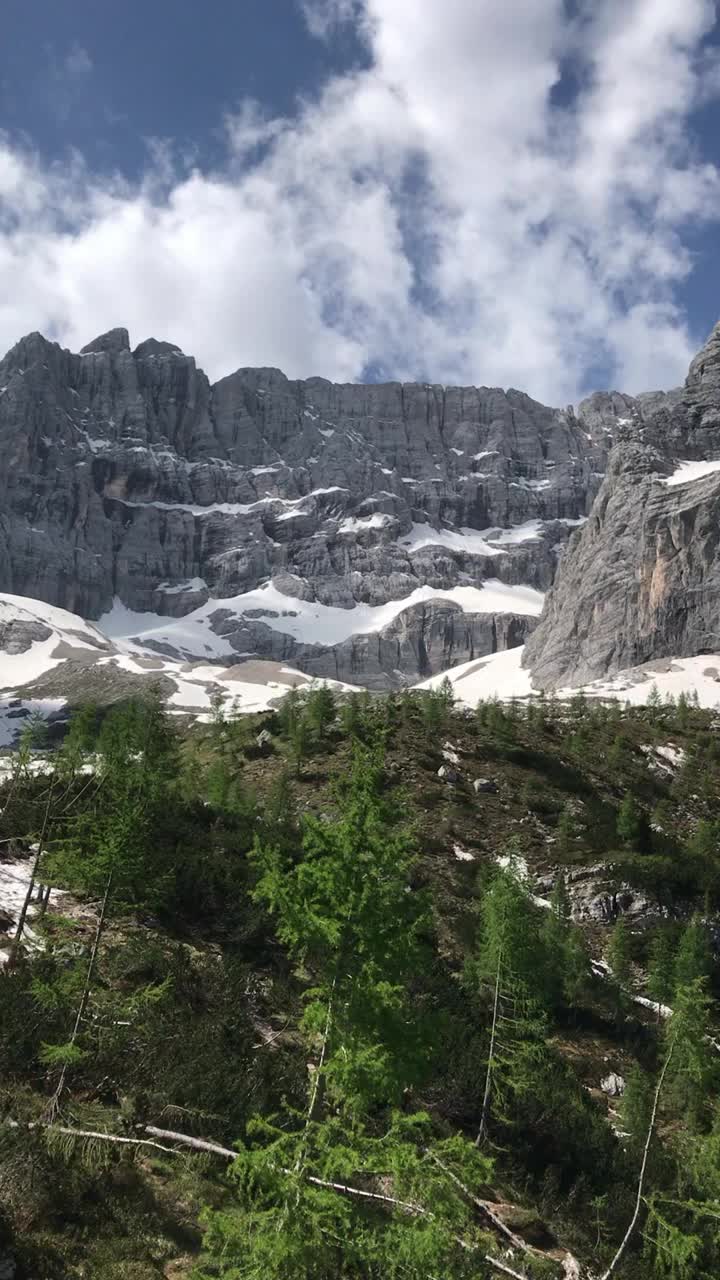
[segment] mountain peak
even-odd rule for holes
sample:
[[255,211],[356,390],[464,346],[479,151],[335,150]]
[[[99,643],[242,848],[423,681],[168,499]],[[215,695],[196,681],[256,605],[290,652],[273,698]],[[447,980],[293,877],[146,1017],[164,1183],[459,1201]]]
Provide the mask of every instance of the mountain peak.
[[128,330],[122,327],[116,327],[97,337],[81,349],[81,354],[88,354],[102,352],[109,352],[116,353],[124,350],[129,351],[130,347]]
[[166,341],[161,341],[152,337],[140,343],[134,350],[132,355],[137,358],[147,358],[151,356],[172,355],[183,355],[181,348],[176,345]]

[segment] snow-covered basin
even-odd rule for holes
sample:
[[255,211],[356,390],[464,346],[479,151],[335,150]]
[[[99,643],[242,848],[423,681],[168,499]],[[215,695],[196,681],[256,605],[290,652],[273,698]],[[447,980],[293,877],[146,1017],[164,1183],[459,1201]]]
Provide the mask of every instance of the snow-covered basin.
[[[665,659],[631,669],[581,687],[582,691],[589,697],[617,698],[635,705],[645,705],[654,685],[661,697],[697,694],[700,706],[713,709],[720,704],[720,654],[687,658]],[[527,698],[538,693],[532,686],[530,671],[522,666],[523,645],[462,664],[421,683],[419,689],[437,688],[446,677],[451,681],[458,702],[475,709],[479,700]],[[568,688],[557,691],[559,697],[568,697],[580,690]]]
[[352,608],[345,609],[302,600],[284,594],[272,583],[234,597],[210,600],[181,619],[174,619],[151,613],[135,613],[116,600],[111,610],[99,619],[98,625],[107,636],[129,649],[142,650],[148,641],[163,644],[190,655],[229,658],[237,656],[226,639],[212,630],[211,617],[221,611],[241,618],[250,610],[254,619],[303,643],[326,645],[340,644],[352,636],[380,631],[405,610],[416,604],[447,600],[456,604],[465,612],[478,613],[507,612],[536,616],[542,612],[543,594],[528,586],[510,585],[491,578],[479,586],[457,586],[443,591],[422,585],[405,597],[376,606],[359,603]]

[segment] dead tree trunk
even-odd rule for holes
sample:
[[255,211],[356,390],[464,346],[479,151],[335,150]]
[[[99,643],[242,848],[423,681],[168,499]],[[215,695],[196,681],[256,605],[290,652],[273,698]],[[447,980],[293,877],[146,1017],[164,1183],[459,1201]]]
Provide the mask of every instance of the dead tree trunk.
[[673,1040],[663,1066],[656,1086],[651,1114],[642,1159],[638,1182],[634,1212],[624,1237],[615,1255],[600,1280],[609,1280],[616,1270],[623,1257],[638,1221],[642,1205],[645,1178],[650,1147],[654,1131],[661,1092],[665,1077],[674,1051],[675,1041]]
[[[100,943],[105,924],[108,905],[112,888],[113,874],[111,869],[107,879],[103,898],[88,965],[84,987],[80,1002],[77,1011],[74,1025],[69,1044],[71,1050],[75,1045],[86,1009],[89,997]],[[58,1083],[48,1107],[48,1112],[52,1117],[56,1114],[64,1087],[68,1066],[66,1062],[62,1069]]]
[[491,1087],[498,1017],[500,992],[500,980],[502,960],[502,948],[500,948],[498,954],[491,1033],[483,1101],[482,1106],[480,1124],[476,1140],[476,1146],[480,1146],[486,1134]]

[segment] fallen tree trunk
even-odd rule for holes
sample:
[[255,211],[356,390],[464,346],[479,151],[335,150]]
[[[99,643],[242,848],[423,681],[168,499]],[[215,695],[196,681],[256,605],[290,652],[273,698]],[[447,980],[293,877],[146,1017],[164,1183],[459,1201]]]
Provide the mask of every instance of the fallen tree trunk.
[[[30,1122],[22,1126],[16,1121],[8,1120],[6,1124],[14,1128],[41,1129],[79,1138],[104,1141],[125,1146],[147,1147],[171,1154],[178,1154],[174,1148],[164,1146],[152,1139],[163,1138],[194,1150],[217,1155],[229,1161],[236,1159],[237,1153],[231,1149],[207,1140],[150,1125],[144,1126],[144,1132],[154,1136],[150,1139],[138,1137],[134,1138],[48,1123]],[[385,1204],[416,1216],[433,1218],[434,1214],[424,1206],[379,1193],[367,1191],[349,1184],[336,1182],[305,1174],[305,1180],[314,1185],[353,1197]],[[526,1274],[516,1271],[503,1261],[488,1254],[482,1254],[483,1261],[492,1268],[514,1280],[530,1280]],[[456,1237],[457,1243],[465,1249],[477,1251],[479,1247]],[[283,1173],[291,1175],[291,1171],[284,1168]]]

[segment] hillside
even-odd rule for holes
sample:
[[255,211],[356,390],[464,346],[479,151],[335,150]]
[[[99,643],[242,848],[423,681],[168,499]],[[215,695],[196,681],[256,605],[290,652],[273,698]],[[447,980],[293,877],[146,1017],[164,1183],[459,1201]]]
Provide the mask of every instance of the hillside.
[[[381,698],[316,690],[292,693],[273,711],[183,725],[152,702],[76,712],[64,746],[45,763],[21,750],[2,792],[0,878],[8,940],[0,986],[2,1035],[0,1206],[6,1274],[14,1279],[283,1276],[601,1276],[630,1226],[654,1094],[663,1070],[638,1223],[612,1274],[632,1280],[671,1274],[694,1279],[717,1271],[718,979],[720,772],[715,716],[683,697],[670,704],[654,693],[645,709],[583,698],[481,704],[476,714],[455,706],[447,687]],[[32,900],[19,946],[12,943],[39,839],[38,883],[54,887],[48,902]]]

